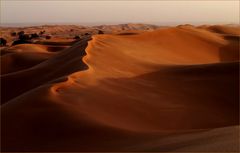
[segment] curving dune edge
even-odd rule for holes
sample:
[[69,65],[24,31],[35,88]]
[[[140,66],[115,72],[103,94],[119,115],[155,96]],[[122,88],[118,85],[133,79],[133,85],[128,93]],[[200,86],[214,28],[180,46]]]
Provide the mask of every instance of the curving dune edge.
[[95,151],[190,151],[235,152],[239,151],[239,41],[239,28],[226,26],[205,26],[197,27],[185,25],[176,27],[167,27],[146,31],[130,31],[112,34],[106,34],[87,36],[71,45],[55,40],[58,44],[54,46],[54,43],[22,44],[14,46],[1,50],[1,117],[2,123],[1,128],[2,138],[1,145],[2,151]]

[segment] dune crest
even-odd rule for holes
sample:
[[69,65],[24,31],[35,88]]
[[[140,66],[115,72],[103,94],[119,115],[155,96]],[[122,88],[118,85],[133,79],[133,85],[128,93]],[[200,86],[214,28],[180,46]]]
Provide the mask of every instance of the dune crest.
[[[134,151],[220,151],[238,151],[238,138],[234,135],[239,129],[239,91],[238,87],[239,77],[239,36],[234,35],[234,38],[226,37],[226,29],[223,35],[204,28],[188,26],[181,26],[177,27],[157,29],[153,31],[144,31],[133,34],[105,34],[89,36],[68,47],[55,48],[54,43],[64,47],[67,43],[56,42],[14,46],[9,52],[1,56],[10,68],[3,69],[1,77],[2,85],[6,90],[2,92],[2,122],[6,124],[2,125],[2,145],[3,151]],[[21,60],[26,62],[28,67],[18,68],[12,62],[17,58],[11,56],[25,56]],[[201,143],[205,139],[216,142],[212,145]],[[30,52],[29,59],[34,60],[34,64],[25,59]],[[215,147],[222,143],[222,148]],[[35,55],[40,59],[33,59]],[[39,56],[44,53],[44,57]],[[27,146],[23,144],[32,144]]]

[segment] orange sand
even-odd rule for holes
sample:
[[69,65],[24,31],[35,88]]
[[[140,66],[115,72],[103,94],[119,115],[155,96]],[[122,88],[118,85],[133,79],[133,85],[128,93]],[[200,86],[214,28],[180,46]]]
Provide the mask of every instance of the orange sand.
[[239,35],[234,28],[221,26],[223,30],[216,31],[208,26],[196,27],[187,25],[170,28],[163,28],[148,32],[144,31],[133,33],[95,35],[91,37],[87,37],[71,46],[67,47],[65,42],[56,41],[57,45],[45,43],[9,47],[1,57],[2,105],[1,109],[2,123],[2,151],[238,151],[239,113],[239,92],[238,87],[239,71]]

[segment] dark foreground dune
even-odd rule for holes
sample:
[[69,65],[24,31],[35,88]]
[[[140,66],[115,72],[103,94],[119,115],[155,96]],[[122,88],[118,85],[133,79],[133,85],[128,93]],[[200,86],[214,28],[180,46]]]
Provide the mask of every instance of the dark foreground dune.
[[186,25],[172,28],[163,28],[152,31],[135,31],[112,34],[106,34],[87,36],[72,45],[56,41],[57,45],[53,43],[24,44],[6,48],[1,53],[1,128],[2,138],[1,145],[2,151],[135,151],[190,151],[194,152],[209,151],[239,151],[239,28],[224,26],[207,26],[195,27]]

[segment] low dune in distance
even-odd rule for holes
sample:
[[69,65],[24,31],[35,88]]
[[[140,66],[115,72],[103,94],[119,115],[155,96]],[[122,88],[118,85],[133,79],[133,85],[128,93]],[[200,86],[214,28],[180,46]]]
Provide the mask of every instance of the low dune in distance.
[[[30,44],[21,44],[13,46],[8,46],[1,49],[1,128],[2,138],[1,145],[2,151],[18,152],[23,151],[160,151],[223,152],[239,152],[239,51],[240,27],[224,25],[204,26],[181,25],[176,27],[159,27],[150,25],[134,24],[128,25],[124,24],[116,26],[83,27],[73,26],[57,26],[58,31],[53,31],[52,27],[45,27],[46,31],[54,37],[49,40],[39,39]],[[78,30],[79,34],[83,33],[80,39],[76,40],[72,38],[73,34],[68,34]],[[105,34],[98,34],[90,30],[103,30]],[[37,31],[40,27],[33,27],[29,30]],[[13,37],[7,36],[8,41],[14,41]],[[10,30],[6,28],[4,34],[8,34]],[[84,35],[86,32],[91,34]]]

